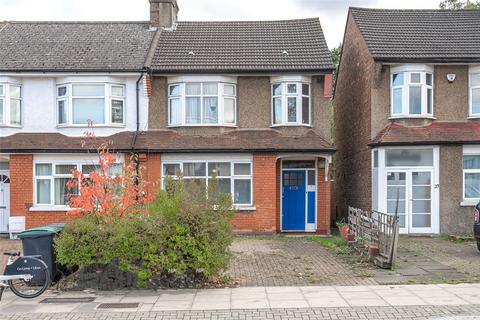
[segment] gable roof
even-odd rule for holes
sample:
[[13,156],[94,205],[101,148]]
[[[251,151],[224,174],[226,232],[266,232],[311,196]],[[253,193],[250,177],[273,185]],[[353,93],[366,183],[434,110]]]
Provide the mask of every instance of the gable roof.
[[160,36],[152,62],[152,69],[156,72],[186,73],[191,72],[252,72],[309,71],[315,72],[333,69],[330,52],[326,44],[320,22],[318,18],[277,21],[200,22],[181,22],[172,30],[163,30]]
[[420,145],[443,144],[471,144],[480,142],[480,123],[473,121],[433,121],[429,126],[415,127],[407,127],[397,123],[392,122],[385,127],[372,141],[371,146],[401,145],[416,144]]
[[7,22],[0,23],[0,71],[94,71],[136,71],[143,68],[155,32],[149,31],[149,22]]
[[480,62],[480,10],[390,10],[382,9],[350,8],[350,13],[358,26],[375,60],[386,62]]

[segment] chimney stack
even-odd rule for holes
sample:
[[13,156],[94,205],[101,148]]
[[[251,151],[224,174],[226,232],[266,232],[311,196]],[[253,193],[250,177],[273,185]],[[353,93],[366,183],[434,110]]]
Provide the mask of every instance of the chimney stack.
[[149,0],[150,4],[150,23],[152,27],[156,27],[158,28],[162,27],[167,28],[171,28],[177,21],[177,17],[179,9],[178,5],[176,0]]

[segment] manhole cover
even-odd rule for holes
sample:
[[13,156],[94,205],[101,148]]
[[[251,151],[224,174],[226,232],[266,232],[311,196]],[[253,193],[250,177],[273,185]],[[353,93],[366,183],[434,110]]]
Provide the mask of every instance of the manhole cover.
[[44,299],[39,303],[87,303],[92,302],[96,299],[93,297],[78,297],[74,298],[48,298]]
[[97,309],[129,309],[138,308],[139,304],[140,303],[102,303],[97,306]]

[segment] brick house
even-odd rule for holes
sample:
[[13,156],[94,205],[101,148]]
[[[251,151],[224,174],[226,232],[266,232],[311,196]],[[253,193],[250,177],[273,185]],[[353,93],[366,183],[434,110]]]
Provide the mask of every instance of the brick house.
[[[244,22],[177,22],[178,5],[175,0],[150,0],[150,21],[142,23],[7,23],[0,27],[0,43],[6,44],[7,50],[0,52],[0,90],[4,85],[6,114],[17,105],[22,116],[20,123],[10,122],[1,127],[0,148],[0,168],[10,195],[2,212],[3,232],[7,230],[8,216],[26,217],[26,228],[65,220],[68,209],[65,200],[65,184],[72,166],[94,171],[95,158],[80,143],[87,119],[93,119],[95,133],[100,141],[112,141],[121,163],[132,153],[138,153],[147,180],[158,181],[163,188],[167,174],[175,177],[181,171],[186,178],[206,184],[215,173],[222,191],[232,194],[236,214],[233,224],[240,232],[304,232],[329,233],[331,185],[329,170],[334,149],[329,142],[328,114],[332,88],[332,63],[318,19]],[[23,42],[14,41],[22,31]]]
[[473,206],[480,200],[480,80],[480,10],[387,10],[350,8],[346,27],[334,101],[335,115],[335,143],[338,150],[335,156],[335,179],[334,204],[337,215],[344,214],[347,205],[394,214],[397,201],[402,233],[416,234],[461,233],[471,232]]

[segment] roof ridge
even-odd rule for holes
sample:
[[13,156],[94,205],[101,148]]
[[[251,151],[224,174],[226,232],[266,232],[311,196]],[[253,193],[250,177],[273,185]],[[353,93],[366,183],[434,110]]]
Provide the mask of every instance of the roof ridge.
[[139,23],[146,24],[150,22],[148,21],[124,21],[114,20],[110,21],[106,20],[102,21],[93,21],[95,20],[89,21],[86,20],[82,21],[71,21],[61,20],[57,21],[51,20],[36,21],[32,21],[8,20],[10,21],[5,21],[3,22],[14,24],[141,24]]
[[403,12],[452,12],[473,11],[471,12],[480,11],[480,9],[471,9],[473,8],[467,9],[423,9],[401,8],[380,8],[362,7],[358,7],[352,6],[348,8],[352,10],[369,11],[387,11],[396,12],[394,11]]
[[184,21],[178,21],[178,23],[264,23],[285,22],[306,21],[320,21],[320,17],[311,17],[307,18],[285,19],[263,20],[200,20],[194,21],[190,20]]

